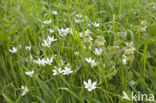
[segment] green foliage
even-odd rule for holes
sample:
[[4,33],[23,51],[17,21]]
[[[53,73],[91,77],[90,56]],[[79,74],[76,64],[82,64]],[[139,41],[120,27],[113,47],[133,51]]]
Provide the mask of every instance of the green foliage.
[[[155,0],[0,0],[0,103],[77,103],[129,103],[132,101],[122,100],[123,90],[129,94],[132,91],[150,94],[156,94],[156,67],[155,69],[156,61],[156,21],[156,5]],[[73,72],[68,75],[53,75],[53,71],[58,67],[64,67],[67,63],[70,63]],[[39,66],[33,61],[43,58],[51,57],[55,57],[51,65]],[[87,81],[89,78],[97,82],[97,88],[89,92],[85,87],[83,81]],[[45,47],[41,45],[48,36],[54,36],[57,40],[50,45],[50,47]],[[73,31],[62,37],[59,32],[60,29],[70,28]],[[89,57],[93,58],[98,65],[93,67],[85,59]],[[22,96],[23,90],[21,89],[21,85],[29,87],[29,92]],[[98,57],[94,52],[96,48],[102,48],[102,52]],[[126,49],[135,47],[134,53],[126,53]],[[34,70],[34,75],[31,77],[25,74],[26,71],[31,71]],[[17,46],[17,52],[12,54],[9,50]],[[77,18],[84,21],[80,23],[75,22],[76,17]],[[128,58],[126,63],[123,62],[123,55]],[[137,83],[134,85],[129,84],[133,79]],[[44,24],[46,20],[51,20],[51,24]],[[26,46],[31,46],[31,50],[25,50]],[[94,25],[95,22],[100,24],[99,28]],[[52,34],[49,30],[50,28],[55,31]],[[80,53],[77,56],[75,53],[76,51]],[[61,64],[62,59],[66,64]],[[83,17],[77,17],[77,15],[81,15]],[[82,33],[83,37],[78,36]],[[57,10],[57,14],[53,13]],[[86,33],[87,30],[91,31]]]

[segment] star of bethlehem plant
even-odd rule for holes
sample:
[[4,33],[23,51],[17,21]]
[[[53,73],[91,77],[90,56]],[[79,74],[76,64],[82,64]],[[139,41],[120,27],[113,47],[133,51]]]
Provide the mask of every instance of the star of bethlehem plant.
[[34,75],[34,70],[33,70],[29,72],[25,72],[25,74],[31,77]]
[[31,50],[31,46],[25,46],[26,51],[27,50]]
[[17,52],[17,48],[16,47],[12,47],[14,48],[8,50],[12,53],[16,53]]
[[26,85],[24,88],[23,84],[21,87],[22,91],[22,96],[23,96],[29,92],[29,90]]
[[53,37],[55,36],[50,37],[49,35],[46,40],[43,40],[43,43],[41,45],[45,47],[49,47],[48,48],[50,47],[52,42],[57,41],[58,40]]
[[86,90],[87,88],[89,92],[90,92],[95,89],[96,89],[96,87],[97,81],[96,81],[92,83],[90,78],[89,80],[88,78],[88,83],[85,81],[82,82],[84,83]]
[[95,55],[100,56],[103,51],[101,48],[97,49],[99,48],[95,48],[95,52],[94,50],[93,52]]
[[97,64],[94,59],[93,61],[91,57],[88,58],[85,58],[86,62],[90,64],[92,66],[90,67],[94,67],[98,65]]
[[55,66],[55,69],[52,69],[53,73],[53,75],[57,75],[61,74],[64,75],[68,75],[74,72],[71,70],[71,67],[69,63],[63,68],[65,69],[60,68],[62,67],[59,68]]
[[46,64],[51,65],[53,61],[54,57],[52,56],[51,58],[47,57],[46,59],[42,58],[42,59],[39,58],[36,60],[33,61],[38,64],[40,66],[45,66]]

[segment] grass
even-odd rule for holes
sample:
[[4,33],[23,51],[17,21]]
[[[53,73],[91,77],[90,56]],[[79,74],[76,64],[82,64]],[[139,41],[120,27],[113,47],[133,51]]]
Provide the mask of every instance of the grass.
[[[144,94],[156,94],[156,28],[156,4],[155,0],[79,0],[1,0],[0,3],[0,103],[77,103],[132,103],[132,101],[124,100],[122,98],[124,90],[130,97],[132,90],[136,93],[140,92]],[[56,71],[55,66],[64,68],[69,62],[71,66],[72,73],[68,75],[53,75],[52,69]],[[41,58],[47,59],[45,58],[53,56],[54,58],[52,65],[40,66],[32,61]],[[90,78],[92,82],[97,81],[96,89],[95,89],[90,92],[85,88],[83,81],[88,81]],[[53,42],[49,48],[41,45],[48,36],[53,36],[58,40]],[[72,32],[70,32],[65,36],[61,36],[58,29],[62,28],[71,28]],[[86,60],[89,56],[97,62],[97,66],[92,67]],[[21,89],[21,85],[28,87],[29,91],[22,97],[23,90]],[[98,57],[94,52],[95,48],[102,48],[102,52]],[[25,74],[26,71],[31,71],[34,70],[34,75],[31,77]],[[12,53],[8,51],[13,47],[17,47],[17,53]],[[131,48],[135,48],[134,52],[129,54],[125,50]],[[128,59],[125,65],[123,62],[123,55],[126,55]],[[80,23],[75,23],[75,18],[84,21]],[[96,27],[91,23],[98,22],[100,26]],[[51,20],[51,24],[43,24],[47,20]],[[26,50],[25,46],[31,46],[31,50]],[[131,42],[134,44],[128,46],[124,43]],[[78,36],[82,31],[85,36],[83,37]],[[136,83],[133,85],[129,84],[133,79]],[[53,34],[49,32],[50,28],[54,30]],[[61,65],[62,60],[65,61],[65,65]],[[57,11],[56,16],[53,12],[53,10]],[[80,18],[75,15],[83,15]],[[92,42],[88,39],[92,37]],[[78,51],[78,55],[73,54]],[[140,103],[145,103],[145,101],[140,101]],[[90,32],[85,33],[88,29]],[[87,48],[91,45],[91,49]],[[33,60],[29,57],[32,56]]]

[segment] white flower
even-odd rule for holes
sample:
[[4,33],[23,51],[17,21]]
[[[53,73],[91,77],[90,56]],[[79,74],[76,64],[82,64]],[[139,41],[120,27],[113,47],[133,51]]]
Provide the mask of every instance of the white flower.
[[51,20],[46,20],[42,23],[46,24],[50,24],[51,22]]
[[79,51],[75,51],[74,54],[74,55],[78,56],[79,55]]
[[83,37],[83,32],[80,32],[79,35],[81,37]]
[[65,69],[63,71],[62,69],[63,75],[67,75],[73,72],[72,70],[71,72],[71,68],[65,66]]
[[84,21],[85,20],[81,19],[83,20],[75,18],[75,22],[78,23],[80,23]]
[[91,66],[92,67],[97,66],[97,63],[93,60],[92,59]]
[[12,47],[14,48],[8,50],[12,53],[16,53],[17,52],[17,48],[16,47]]
[[97,27],[101,26],[100,25],[100,24],[95,22],[91,24],[94,26]]
[[56,38],[55,40],[54,36],[52,37],[48,36],[48,38],[47,38],[49,42],[52,42],[57,40]]
[[85,32],[85,35],[88,35],[92,33],[88,28]]
[[92,67],[97,66],[97,64],[94,59],[93,61],[90,56],[89,58],[86,58],[86,60],[91,66]]
[[122,60],[125,65],[127,62],[127,58],[128,60],[127,56],[123,55],[123,56]]
[[59,75],[57,74],[62,73],[62,69],[60,68],[58,69],[55,65],[56,70],[51,70],[53,71],[53,75]]
[[65,29],[63,28],[59,29],[58,28],[59,35],[63,37],[64,36],[65,36],[70,32],[72,31],[68,28]]
[[92,61],[91,57],[84,59],[89,63],[93,62]]
[[78,18],[82,18],[82,15],[81,14],[77,14],[76,17]]
[[101,47],[100,49],[95,48],[94,54],[98,56],[101,55],[102,51]]
[[33,60],[33,56],[31,55],[30,54],[30,59]]
[[27,50],[31,50],[31,46],[26,46],[25,49]]
[[29,72],[25,72],[25,74],[31,77],[33,76],[34,72],[34,70],[33,70]]
[[141,27],[141,32],[145,32],[147,28],[147,26],[143,26],[145,27]]
[[124,43],[128,46],[124,48],[124,53],[127,54],[133,54],[135,50],[134,45],[133,47],[133,42],[126,42]]
[[41,45],[46,47],[50,47],[51,44],[52,43],[46,40],[44,40],[44,41]]
[[49,29],[49,32],[52,33],[55,31],[53,29]]
[[91,82],[91,78],[90,80],[89,78],[88,83],[84,81],[83,82],[85,86],[86,89],[87,87],[88,91],[93,91],[91,90],[96,89],[96,87],[97,81],[96,81],[92,83]]
[[57,12],[57,11],[54,10],[51,12],[55,15],[59,14]]
[[49,58],[47,56],[46,64],[52,65],[51,64],[53,61],[53,57]]
[[23,91],[22,96],[24,96],[27,92],[28,94],[29,90],[26,85],[25,88],[22,84],[21,88]]
[[91,24],[88,24],[88,26],[91,26]]
[[38,64],[40,67],[40,65],[45,66],[46,64],[46,62],[43,57],[43,59],[39,59],[38,57],[38,60],[34,60],[34,62]]
[[133,85],[132,86],[136,84],[137,83],[133,80],[129,82],[131,84],[129,85]]

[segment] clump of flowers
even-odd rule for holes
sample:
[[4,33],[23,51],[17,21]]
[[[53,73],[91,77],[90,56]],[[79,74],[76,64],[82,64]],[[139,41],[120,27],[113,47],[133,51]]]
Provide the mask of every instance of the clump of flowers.
[[83,22],[84,20],[83,21],[83,16],[81,14],[77,14],[75,18],[75,23],[79,23],[78,24]]
[[44,42],[40,45],[47,47],[50,47],[52,42],[56,41],[58,39],[55,39],[53,35],[53,37],[47,36],[49,37],[45,40],[42,41]]
[[99,48],[103,49],[106,41],[103,36],[99,35],[99,37],[98,35],[94,42],[95,46],[97,46]]
[[147,24],[148,24],[146,20],[142,20],[140,24],[140,26],[141,32],[145,32],[147,28]]
[[94,67],[98,65],[97,64],[94,59],[93,61],[90,56],[89,58],[84,59],[92,66],[90,67]]
[[[82,42],[83,46],[83,49],[88,49],[91,50],[92,48],[92,42],[93,38],[91,36],[92,32],[91,31],[87,29],[83,35],[83,44]],[[87,47],[88,48],[86,48],[86,47]]]
[[34,62],[38,64],[40,67],[42,65],[43,66],[47,65],[45,64],[51,65],[53,61],[53,57],[49,58],[48,56],[46,59],[42,58],[43,59],[38,58],[38,60],[34,60]]
[[46,20],[42,23],[47,24],[51,24],[51,20]]
[[122,58],[124,64],[126,64],[128,60],[133,61],[135,48],[134,47],[133,42],[125,42],[126,46],[126,47],[123,48],[124,52],[123,56],[123,60]]
[[61,68],[57,68],[55,65],[55,69],[52,69],[53,73],[53,75],[57,75],[62,73],[62,69]]
[[96,89],[96,87],[97,81],[96,81],[92,83],[90,78],[88,81],[88,83],[84,81],[83,82],[85,86],[86,90],[87,88],[89,92],[95,89]]
[[[55,69],[52,69],[53,73],[53,75],[57,75],[61,74],[64,75],[68,75],[72,73],[73,71],[72,72],[71,67],[69,63],[63,68],[65,69],[60,68],[62,67],[58,68],[55,66]],[[63,65],[64,65],[64,64],[63,63]]]
[[62,28],[61,29],[57,29],[59,33],[60,36],[62,37],[67,36],[68,33],[72,33],[72,29],[70,28],[64,28],[66,29]]

